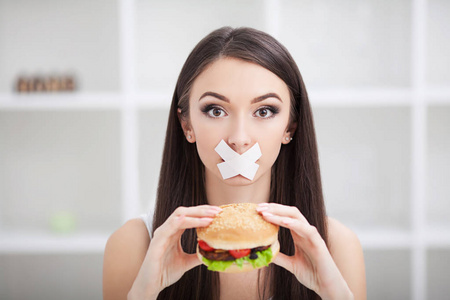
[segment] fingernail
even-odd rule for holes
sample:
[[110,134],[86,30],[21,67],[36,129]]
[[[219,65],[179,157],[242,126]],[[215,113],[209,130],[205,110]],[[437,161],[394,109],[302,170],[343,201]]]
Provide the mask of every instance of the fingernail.
[[260,206],[262,207],[258,207],[255,209],[259,212],[265,211],[269,209],[268,208],[267,206]]
[[268,203],[264,203],[266,202],[262,203],[260,203],[257,205],[261,207],[262,206],[267,206],[270,204]]
[[273,214],[268,212],[262,212],[262,215],[268,217],[273,216]]
[[206,222],[210,222],[214,219],[212,218],[204,217],[202,218],[201,219],[201,220]]
[[207,214],[212,215],[218,215],[216,214],[220,213],[220,211],[211,209],[212,210],[208,210],[207,213]]
[[211,206],[211,208],[220,212],[221,210],[222,212],[222,208],[221,208],[217,206]]

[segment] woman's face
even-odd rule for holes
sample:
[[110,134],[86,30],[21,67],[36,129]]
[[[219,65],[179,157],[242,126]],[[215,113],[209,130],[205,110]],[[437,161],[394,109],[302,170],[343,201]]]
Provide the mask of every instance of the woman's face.
[[[214,149],[222,139],[236,152],[241,155],[257,143],[259,143],[262,155],[256,162],[259,166],[253,182],[264,176],[270,176],[270,171],[279,153],[282,144],[288,143],[292,134],[289,130],[290,95],[287,85],[272,72],[256,64],[233,58],[221,58],[210,65],[194,80],[190,95],[190,121],[185,126],[186,136],[190,136],[189,142],[195,142],[200,157],[205,167],[206,176],[217,176],[220,180],[224,180],[217,165],[224,161]],[[225,180],[226,183],[239,185],[253,183],[250,179],[238,175]]]

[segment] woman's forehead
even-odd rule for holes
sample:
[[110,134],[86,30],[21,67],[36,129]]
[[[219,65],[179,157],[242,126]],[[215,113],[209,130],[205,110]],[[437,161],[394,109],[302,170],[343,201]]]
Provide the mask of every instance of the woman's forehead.
[[258,64],[249,62],[239,59],[226,57],[218,59],[209,65],[194,81],[191,92],[191,97],[197,99],[206,92],[215,92],[226,96],[231,99],[238,97],[252,98],[272,92],[279,94],[282,99],[289,100],[289,90],[286,84],[276,75]]

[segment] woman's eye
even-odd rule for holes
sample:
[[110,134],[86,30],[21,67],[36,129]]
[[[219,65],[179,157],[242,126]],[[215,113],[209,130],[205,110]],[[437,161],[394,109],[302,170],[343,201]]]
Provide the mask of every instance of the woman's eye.
[[264,118],[269,118],[273,115],[273,111],[268,108],[262,108],[258,110],[257,110],[255,114],[257,117]]
[[213,107],[215,108],[211,108],[208,112],[208,115],[211,117],[217,118],[218,117],[222,117],[226,114],[225,113],[221,108]]

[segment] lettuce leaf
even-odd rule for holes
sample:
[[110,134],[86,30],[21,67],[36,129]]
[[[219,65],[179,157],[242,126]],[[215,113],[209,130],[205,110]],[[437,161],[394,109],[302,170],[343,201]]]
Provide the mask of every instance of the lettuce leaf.
[[216,261],[210,260],[204,257],[202,259],[204,263],[208,266],[208,270],[215,271],[223,271],[225,270],[234,263],[239,267],[242,268],[244,263],[247,261],[249,263],[255,268],[259,268],[264,266],[268,266],[272,258],[272,252],[271,247],[267,249],[262,251],[255,252],[259,257],[256,259],[250,259],[249,256],[243,257],[235,260],[229,261]]
[[223,271],[233,264],[235,262],[233,261],[216,261],[210,260],[204,257],[203,256],[203,260],[208,267],[208,270],[215,271]]
[[271,248],[269,248],[263,251],[261,251],[256,252],[256,253],[258,256],[258,258],[254,260],[250,259],[249,257],[245,257],[253,266],[255,268],[259,268],[264,266],[268,266],[272,259],[272,257],[273,257]]

